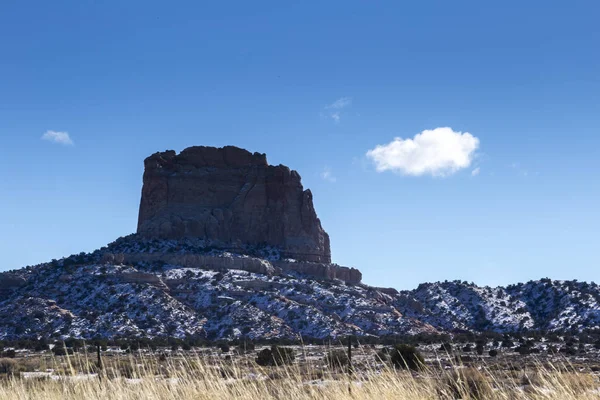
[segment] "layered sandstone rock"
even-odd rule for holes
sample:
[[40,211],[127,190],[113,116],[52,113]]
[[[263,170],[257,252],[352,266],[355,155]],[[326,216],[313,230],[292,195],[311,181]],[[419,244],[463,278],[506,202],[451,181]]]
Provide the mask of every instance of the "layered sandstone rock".
[[272,264],[284,271],[292,271],[311,276],[323,279],[338,279],[351,284],[357,284],[361,282],[362,278],[362,273],[357,269],[329,263],[300,262],[273,261]]
[[145,160],[145,170],[137,233],[146,237],[173,239],[190,237],[206,239],[213,245],[225,248],[237,248],[243,246],[272,246],[281,250],[284,257],[308,262],[327,263],[331,262],[329,237],[323,229],[314,209],[310,190],[304,190],[298,173],[282,165],[274,166],[268,165],[265,154],[254,153],[232,146],[220,148],[199,146],[187,148],[179,154],[169,151],[154,154]]
[[206,254],[170,254],[137,252],[139,253],[133,253],[115,254],[107,253],[103,259],[109,260],[114,259],[126,264],[151,263],[161,262],[162,263],[181,266],[188,268],[208,269],[219,270],[230,270],[234,269],[268,275],[272,275],[276,272],[274,267],[268,261],[258,258],[245,256],[241,257],[229,256],[214,256]]
[[[240,270],[267,275],[271,275],[282,272],[295,272],[321,279],[337,279],[352,284],[361,283],[362,275],[358,269],[327,263],[276,261],[271,262],[255,257],[223,254],[219,256],[206,254],[191,254],[187,253],[179,254],[153,252],[155,253],[138,252],[136,253],[105,253],[103,257],[104,262],[111,263],[118,259],[122,263],[134,265],[140,263],[161,263],[182,266],[188,268],[223,270]],[[132,279],[141,279],[150,274],[138,275],[130,275]]]
[[167,287],[160,277],[154,274],[135,271],[137,272],[126,272],[118,274],[117,277],[122,281],[127,283],[146,284],[165,289],[167,289]]

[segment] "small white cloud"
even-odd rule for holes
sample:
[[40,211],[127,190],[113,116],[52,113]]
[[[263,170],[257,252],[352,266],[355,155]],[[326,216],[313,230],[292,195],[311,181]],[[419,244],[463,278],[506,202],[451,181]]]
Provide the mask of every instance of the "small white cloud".
[[64,145],[74,145],[74,143],[67,132],[64,132],[48,130],[42,135],[41,139],[44,140]]
[[479,175],[480,171],[480,169],[481,168],[477,167],[471,171],[471,175],[474,176],[475,176]]
[[342,109],[352,104],[352,98],[350,97],[343,97],[338,99],[329,105],[324,108],[328,109]]
[[428,174],[434,176],[445,176],[453,174],[459,170],[470,166],[479,145],[479,139],[467,132],[456,132],[448,127],[440,127],[432,130],[425,130],[411,138],[403,139],[398,137],[388,144],[377,146],[367,152],[366,156],[374,162],[378,172],[391,171],[407,175],[420,176]]
[[334,183],[332,182],[336,182],[336,178],[333,174],[330,167],[326,166],[325,166],[321,174],[321,178],[325,180]]
[[328,116],[333,119],[335,123],[339,123],[341,118],[341,110],[351,105],[352,103],[352,97],[341,97],[329,105],[325,106],[325,110],[329,110],[328,112]]

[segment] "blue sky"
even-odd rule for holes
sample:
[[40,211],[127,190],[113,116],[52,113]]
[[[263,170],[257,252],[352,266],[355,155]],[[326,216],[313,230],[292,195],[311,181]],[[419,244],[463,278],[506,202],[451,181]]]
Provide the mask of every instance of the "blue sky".
[[494,285],[540,278],[598,280],[600,212],[600,136],[600,30],[597,25],[600,5],[593,1],[553,2],[375,2],[353,1],[303,2],[196,2],[118,1],[96,2],[82,0],[57,2],[1,2],[0,7],[0,270],[6,270],[96,248],[136,229],[144,157],[154,152],[196,145],[235,145],[266,153],[271,164],[283,163],[300,172],[304,185],[313,191],[317,212],[332,239],[333,261],[362,269],[364,283],[413,289],[419,282],[458,279]]

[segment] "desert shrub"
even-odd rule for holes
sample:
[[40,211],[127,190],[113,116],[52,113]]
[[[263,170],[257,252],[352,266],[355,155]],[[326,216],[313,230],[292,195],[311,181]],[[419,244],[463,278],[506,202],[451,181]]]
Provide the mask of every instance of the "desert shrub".
[[222,353],[226,353],[230,351],[230,346],[227,344],[221,344],[219,347]]
[[97,350],[98,349],[94,346],[87,346],[85,350],[88,354],[96,354]]
[[290,364],[295,360],[295,351],[291,348],[285,347],[273,346],[271,348],[275,361],[277,365]]
[[485,348],[485,344],[481,343],[477,343],[475,349],[477,354],[479,355],[483,355]]
[[569,346],[565,347],[560,348],[559,352],[562,353],[564,353],[570,356],[573,356],[577,354],[577,350],[573,347]]
[[440,346],[439,351],[443,351],[447,353],[452,353],[453,348],[451,343],[447,342],[445,342]]
[[0,361],[0,373],[5,374],[11,375],[18,371],[18,363],[14,359],[8,358],[1,358]]
[[49,347],[47,343],[37,342],[34,347],[34,351],[39,352],[44,351],[49,349]]
[[471,362],[473,361],[473,357],[469,355],[460,354],[462,355],[457,355],[454,357],[454,361],[458,364],[461,364]]
[[399,344],[394,347],[391,353],[390,357],[392,364],[396,367],[401,368],[405,368],[413,370],[417,370],[421,369],[424,365],[424,359],[421,353],[413,346],[405,344]]
[[68,354],[73,354],[73,349],[68,349],[64,347],[61,345],[57,345],[52,348],[52,354],[53,352],[55,356],[66,356],[68,352]]
[[84,346],[84,342],[83,341],[78,339],[68,338],[69,339],[65,339],[64,344],[67,348],[71,348],[76,352]]
[[2,353],[2,357],[5,358],[15,358],[16,356],[16,352],[14,349],[10,349],[3,352]]
[[247,352],[254,351],[255,349],[255,344],[251,342],[247,343],[242,343],[237,346],[237,352],[240,354],[244,354]]
[[386,362],[390,360],[390,354],[391,352],[389,348],[385,347],[375,353],[375,361],[378,362]]
[[271,349],[263,349],[257,353],[257,357],[255,360],[258,365],[265,366],[273,365],[274,361],[273,362],[273,357]]
[[462,368],[454,371],[446,375],[443,382],[444,391],[446,396],[450,395],[452,399],[469,399],[480,400],[492,398],[493,390],[491,385],[488,380],[482,373],[475,369],[469,368]]
[[490,352],[488,353],[490,357],[496,357],[498,355],[498,351],[496,349],[492,349],[488,351]]
[[274,345],[269,349],[264,349],[257,354],[256,363],[262,366],[279,366],[287,364],[291,364],[295,358],[295,353],[292,348],[282,347]]
[[325,360],[328,365],[333,368],[341,368],[349,364],[349,359],[347,353],[343,350],[337,349],[339,350],[332,350],[327,353]]

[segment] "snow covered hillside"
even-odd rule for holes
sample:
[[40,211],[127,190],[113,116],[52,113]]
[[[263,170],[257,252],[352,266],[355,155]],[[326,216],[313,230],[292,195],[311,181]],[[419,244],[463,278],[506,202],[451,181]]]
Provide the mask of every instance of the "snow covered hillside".
[[[426,283],[414,290],[401,292],[301,274],[296,271],[285,271],[253,267],[249,270],[230,268],[220,270],[184,267],[157,261],[125,264],[113,254],[202,253],[214,257],[248,257],[172,241],[142,241],[134,236],[116,242],[91,254],[82,254],[40,265],[0,274],[0,339],[31,337],[117,337],[198,336],[212,340],[245,337],[251,339],[286,338],[333,338],[349,334],[382,336],[467,330],[504,332],[536,329],[559,330],[592,328],[600,326],[600,288],[593,283],[542,280],[501,288],[480,287],[463,282]],[[248,250],[255,257],[265,260],[279,259],[276,249]]]

